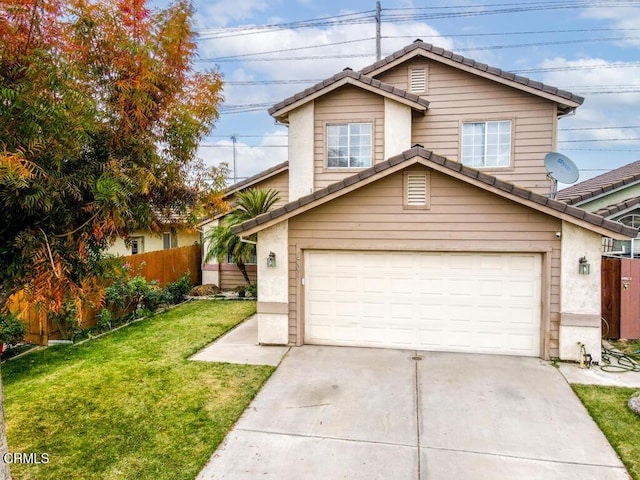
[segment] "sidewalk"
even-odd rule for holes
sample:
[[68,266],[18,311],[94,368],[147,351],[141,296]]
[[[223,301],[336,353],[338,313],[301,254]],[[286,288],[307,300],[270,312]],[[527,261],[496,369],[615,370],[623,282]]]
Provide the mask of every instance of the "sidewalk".
[[593,366],[589,369],[581,369],[577,363],[560,363],[558,368],[569,384],[583,384],[624,387],[633,388],[640,388],[640,372],[624,372],[606,371],[608,366],[612,370],[616,370],[617,361],[615,357],[610,357],[612,363],[609,365],[602,361],[600,366]]
[[264,365],[278,366],[284,356],[289,350],[290,346],[266,346],[257,344],[258,333],[257,318],[255,315],[243,322],[210,345],[190,358],[192,360],[214,362],[221,362],[241,364]]

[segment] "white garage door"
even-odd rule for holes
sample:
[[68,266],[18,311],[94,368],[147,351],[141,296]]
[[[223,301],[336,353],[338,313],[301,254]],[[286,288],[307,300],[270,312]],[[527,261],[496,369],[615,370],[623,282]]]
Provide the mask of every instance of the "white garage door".
[[541,282],[541,258],[540,254],[497,253],[320,251],[305,251],[305,343],[331,345],[362,346],[534,356],[540,355]]

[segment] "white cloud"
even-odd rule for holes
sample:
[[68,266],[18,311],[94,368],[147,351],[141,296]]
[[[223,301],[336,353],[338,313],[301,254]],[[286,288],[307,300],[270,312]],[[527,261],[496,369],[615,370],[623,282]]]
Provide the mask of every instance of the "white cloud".
[[637,29],[640,24],[640,9],[636,7],[603,8],[589,8],[584,10],[582,14],[583,17],[610,21],[615,28],[622,29],[619,33],[619,37],[626,37],[625,41],[621,42],[622,44],[640,46],[640,40]]
[[[289,80],[308,79],[324,79],[348,67],[358,70],[375,62],[375,28],[371,23],[332,27],[325,29],[293,29],[200,41],[200,58],[216,58],[261,52],[290,50],[258,57],[273,59],[268,61],[254,61],[239,59],[239,63],[220,62],[219,66],[227,81],[254,79],[285,79]],[[453,49],[453,41],[439,36],[439,32],[425,23],[406,23],[401,25],[393,24],[383,25],[382,52],[384,56],[402,48],[417,38],[447,49]],[[291,84],[245,87],[235,87],[231,85],[225,87],[226,104],[277,102],[307,87],[309,85]],[[319,59],[313,57],[335,56],[356,54],[356,57]],[[405,36],[408,31],[412,33],[412,38],[393,38]],[[294,62],[286,59],[308,57]],[[295,50],[309,45],[315,48]]]
[[[573,70],[558,71],[546,73],[543,79],[545,83],[583,95],[585,99],[583,105],[578,108],[575,115],[562,119],[559,123],[558,150],[569,155],[581,170],[580,182],[610,169],[616,168],[640,158],[639,147],[640,129],[620,128],[604,128],[608,127],[627,127],[640,125],[640,67],[620,68],[631,65],[624,62],[612,62],[601,59],[588,58],[576,60],[568,60],[564,58],[554,58],[541,63],[542,68],[573,68]],[[606,141],[612,139],[630,139],[626,140]],[[597,92],[619,92],[617,93],[590,93]],[[623,93],[630,89],[636,92]],[[589,68],[579,67],[594,66]]]
[[[247,138],[238,137],[236,144],[236,179],[240,181],[286,160],[287,160],[287,130],[281,129],[267,133],[256,142],[249,142]],[[209,143],[210,147],[202,146],[199,150],[198,155],[208,165],[218,165],[223,162],[228,163],[233,178],[234,158],[233,142],[230,138]],[[229,184],[234,181],[231,177]]]
[[206,4],[199,10],[199,23],[209,27],[214,26],[225,26],[232,21],[244,21],[254,17],[257,13],[265,11],[269,9],[269,3],[262,0],[236,0],[232,1],[222,0],[212,4]]

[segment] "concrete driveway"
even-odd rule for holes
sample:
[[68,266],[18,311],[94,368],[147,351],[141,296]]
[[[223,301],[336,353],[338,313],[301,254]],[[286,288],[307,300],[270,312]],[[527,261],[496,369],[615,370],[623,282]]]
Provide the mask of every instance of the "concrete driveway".
[[199,480],[222,479],[410,479],[584,479],[628,479],[627,473],[615,453],[557,369],[542,360],[529,358],[357,348],[305,346],[292,349],[198,477]]

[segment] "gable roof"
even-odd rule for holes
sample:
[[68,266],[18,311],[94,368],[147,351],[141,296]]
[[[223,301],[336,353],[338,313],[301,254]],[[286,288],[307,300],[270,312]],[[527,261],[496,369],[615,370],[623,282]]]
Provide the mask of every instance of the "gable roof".
[[223,197],[226,198],[241,190],[248,188],[258,183],[274,176],[288,170],[289,162],[285,161],[275,165],[246,179],[231,185],[225,192]]
[[637,229],[629,227],[559,201],[546,197],[504,181],[473,168],[432,153],[418,145],[411,149],[333,184],[238,225],[232,227],[232,233],[248,235],[264,229],[378,180],[414,164],[418,163],[536,210],[607,236],[624,239],[634,237],[638,233]]
[[362,74],[355,72],[350,69],[346,69],[341,72],[307,89],[276,104],[268,110],[269,114],[279,119],[286,118],[286,114],[297,107],[329,92],[346,85],[351,85],[371,91],[409,106],[415,110],[422,112],[426,112],[430,102],[423,98]]
[[[251,187],[256,184],[288,170],[289,162],[287,161],[275,165],[246,179],[232,185],[223,193],[223,199],[227,199],[234,194],[246,188]],[[202,227],[210,223],[227,215],[233,208],[226,211],[218,213],[213,216],[209,216],[199,219],[197,223],[198,227]]]
[[556,102],[562,106],[561,113],[566,114],[573,110],[583,103],[584,98],[567,91],[535,81],[530,79],[474,60],[422,41],[418,38],[413,43],[375,63],[361,70],[362,74],[374,77],[379,74],[415,56],[421,56],[470,72],[533,94],[547,98]]
[[605,207],[598,210],[593,213],[608,218],[618,214],[628,212],[626,211],[637,209],[640,205],[640,197],[635,197],[623,201],[616,204]]
[[584,181],[558,191],[557,198],[558,199],[572,205],[584,202],[597,196],[640,182],[640,160]]

